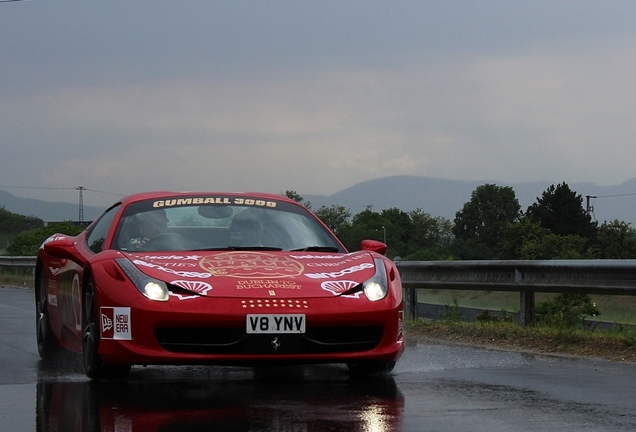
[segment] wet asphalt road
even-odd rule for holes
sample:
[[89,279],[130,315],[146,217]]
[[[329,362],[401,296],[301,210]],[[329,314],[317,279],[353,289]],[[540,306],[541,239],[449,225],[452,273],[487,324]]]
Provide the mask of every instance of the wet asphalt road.
[[274,431],[297,432],[355,431],[368,432],[401,431],[636,431],[636,365],[621,365],[598,360],[562,358],[483,350],[439,344],[411,344],[393,373],[389,377],[361,380],[350,379],[345,366],[331,365],[268,369],[224,367],[134,367],[128,383],[99,384],[88,381],[83,374],[77,358],[71,357],[56,365],[43,365],[39,360],[35,346],[33,300],[33,291],[0,287],[0,431]]

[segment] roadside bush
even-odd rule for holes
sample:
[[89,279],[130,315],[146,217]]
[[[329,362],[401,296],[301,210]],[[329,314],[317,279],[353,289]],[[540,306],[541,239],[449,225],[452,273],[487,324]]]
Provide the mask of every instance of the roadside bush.
[[453,305],[445,305],[444,310],[441,315],[441,320],[447,323],[458,323],[462,321],[462,316],[457,297],[453,295]]
[[600,315],[600,311],[596,307],[589,296],[584,294],[568,293],[562,293],[557,295],[554,299],[542,302],[537,305],[535,311],[538,324],[554,327],[563,330],[584,327],[586,318]]
[[480,312],[475,318],[475,321],[482,323],[495,323],[499,322],[514,323],[514,313],[507,311],[502,309],[500,316],[492,314],[489,310],[485,309]]

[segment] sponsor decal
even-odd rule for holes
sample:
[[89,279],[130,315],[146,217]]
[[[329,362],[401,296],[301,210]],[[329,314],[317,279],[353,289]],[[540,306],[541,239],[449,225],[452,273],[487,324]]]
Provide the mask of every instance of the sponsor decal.
[[304,264],[308,267],[318,268],[317,267],[325,268],[340,267],[354,260],[344,260],[346,261],[330,262],[312,262]]
[[178,268],[196,268],[197,264],[196,263],[188,262],[167,262],[163,264],[167,267]]
[[49,306],[52,306],[57,307],[58,305],[58,301],[57,296],[52,294],[48,294],[47,297],[47,302]]
[[304,267],[300,262],[289,258],[272,254],[256,252],[242,252],[238,251],[218,254],[210,257],[203,258],[199,263],[202,269],[209,271],[213,276],[221,276],[241,278],[267,279],[295,277],[302,274]]
[[172,284],[185,289],[199,294],[204,295],[209,291],[212,290],[212,286],[209,283],[200,281],[176,280],[170,283]]
[[[337,281],[325,281],[321,283],[321,288],[334,294],[335,295],[340,295],[360,284],[354,281],[348,280],[339,280]],[[359,298],[360,291],[353,294],[347,295],[342,295],[342,297],[353,298]]]
[[131,323],[131,309],[127,307],[100,307],[100,314],[102,339],[123,340],[132,340]]
[[156,264],[147,262],[136,258],[133,262],[134,264],[146,267],[152,268],[182,277],[187,278],[197,278],[204,279],[213,276],[209,273],[194,272],[184,271],[179,271],[175,270]]
[[193,197],[189,198],[178,198],[153,201],[153,207],[157,208],[166,207],[190,205],[207,205],[211,204],[238,205],[265,207],[273,208],[277,206],[277,202],[253,198],[225,197]]
[[266,280],[257,279],[253,280],[242,280],[237,282],[236,289],[266,289],[270,290],[277,289],[299,289],[302,287],[294,281],[284,280]]
[[354,260],[359,260],[367,255],[359,253],[342,254],[338,255],[313,255],[309,254],[297,255],[291,255],[291,257],[296,259],[303,260],[339,260],[343,263],[350,262]]
[[66,260],[62,261],[52,260],[49,263],[48,269],[51,275],[55,275],[59,273],[64,266]]
[[306,273],[305,275],[310,278],[315,279],[320,279],[337,278],[353,273],[365,270],[366,269],[374,268],[374,265],[370,263],[362,263],[362,264],[346,268],[335,272],[325,273]]
[[160,256],[154,255],[150,255],[134,254],[138,257],[143,260],[150,261],[163,261],[167,262],[174,261],[199,261],[201,257],[200,255],[164,255]]

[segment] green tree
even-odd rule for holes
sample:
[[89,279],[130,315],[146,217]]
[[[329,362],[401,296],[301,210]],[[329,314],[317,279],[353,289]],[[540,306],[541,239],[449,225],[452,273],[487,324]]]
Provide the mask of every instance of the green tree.
[[505,226],[518,220],[521,214],[519,202],[516,198],[514,190],[510,187],[504,187],[493,184],[485,184],[476,188],[471,194],[471,198],[456,215],[453,228],[455,239],[453,250],[461,259],[490,259],[495,258],[501,247],[503,238],[503,230]]
[[549,230],[554,234],[562,236],[569,235],[576,235],[584,238],[588,241],[588,246],[594,242],[597,230],[597,223],[592,221],[591,217],[583,207],[583,198],[570,189],[568,185],[564,182],[556,186],[552,185],[543,193],[541,198],[537,198],[537,202],[528,207],[526,214],[523,216],[534,222],[538,223],[541,227]]
[[636,230],[630,226],[630,224],[619,220],[615,220],[609,223],[603,223],[599,229],[596,246],[598,258],[607,259],[632,259],[636,258]]
[[24,231],[44,226],[44,223],[42,219],[32,216],[25,216],[8,211],[4,207],[0,207],[0,252],[2,251],[11,243],[15,236]]
[[379,227],[382,235],[381,240],[389,246],[391,255],[400,256],[406,255],[416,250],[410,246],[414,232],[414,226],[409,214],[397,208],[384,209],[380,214],[385,221],[385,224]]
[[[384,231],[387,230],[387,235],[391,232],[390,222],[378,213],[367,209],[353,216],[350,227],[346,230],[341,238],[348,250],[358,250],[362,240],[369,239],[384,241]],[[387,236],[387,243],[390,245],[392,240]],[[395,250],[391,249],[390,253],[393,254]]]
[[411,240],[415,247],[419,250],[427,249],[437,247],[448,248],[453,240],[453,236],[452,231],[453,225],[451,221],[440,216],[434,217],[428,213],[424,212],[421,207],[409,212],[413,227],[413,232]]
[[305,202],[303,197],[298,193],[294,190],[286,190],[282,195],[299,203],[304,205],[307,209],[311,209],[312,204],[308,201]]
[[38,249],[47,238],[56,233],[59,233],[74,236],[82,232],[85,229],[74,224],[70,223],[51,223],[47,226],[33,229],[24,232],[15,237],[12,243],[6,249],[6,254],[12,256],[33,256],[37,255]]
[[402,258],[405,260],[422,261],[433,260],[449,260],[453,258],[449,248],[452,242],[453,238],[452,230],[453,226],[451,221],[442,217],[434,217],[423,211],[420,207],[408,213],[412,224],[412,231],[409,235],[406,250],[407,255]]
[[4,207],[0,207],[0,233],[3,233],[15,235],[23,231],[44,226],[43,220],[34,216],[25,216],[8,211]]
[[585,238],[575,235],[557,235],[549,233],[541,237],[530,238],[525,241],[521,249],[521,259],[528,260],[568,259],[583,259],[588,258]]
[[351,212],[343,206],[337,205],[332,205],[328,207],[324,205],[315,211],[315,215],[324,223],[325,223],[334,234],[340,238],[351,225]]
[[524,253],[523,248],[526,243],[533,242],[538,242],[551,232],[547,229],[543,228],[538,224],[526,218],[522,218],[519,222],[511,223],[504,227],[503,232],[503,239],[500,256],[501,259],[511,260],[518,259],[524,259]]

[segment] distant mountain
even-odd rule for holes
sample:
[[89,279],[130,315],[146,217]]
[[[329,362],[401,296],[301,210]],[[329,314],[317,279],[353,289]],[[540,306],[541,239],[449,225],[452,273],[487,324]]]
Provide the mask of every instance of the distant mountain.
[[[321,206],[341,205],[350,210],[354,215],[371,205],[375,212],[394,207],[407,212],[419,208],[434,216],[440,216],[453,220],[457,211],[461,210],[464,204],[470,200],[471,194],[476,187],[487,183],[512,187],[523,211],[536,201],[551,184],[557,185],[563,181],[509,184],[492,180],[474,181],[463,181],[415,176],[392,176],[362,182],[329,196],[319,195],[301,195],[312,204],[314,211]],[[616,219],[631,223],[636,228],[636,177],[620,185],[612,186],[599,186],[592,183],[568,183],[569,188],[583,197],[583,207],[587,206],[586,196],[590,194],[590,204],[593,208],[593,215],[599,223]]]
[[[434,216],[440,216],[453,220],[456,214],[471,197],[471,194],[476,187],[487,183],[513,187],[523,211],[537,200],[551,184],[558,184],[562,181],[550,182],[533,182],[509,184],[492,180],[474,181],[463,181],[415,176],[391,176],[362,182],[331,195],[304,195],[302,191],[298,191],[305,200],[311,202],[314,211],[321,206],[341,205],[350,210],[352,214],[356,214],[370,206],[373,211],[380,212],[384,209],[393,208],[409,211],[419,208]],[[631,223],[636,229],[636,177],[620,185],[612,186],[598,186],[592,183],[568,183],[569,187],[583,198],[583,207],[587,205],[586,195],[591,195],[590,203],[593,208],[593,214],[600,223],[617,219]],[[78,204],[36,200],[16,197],[0,189],[0,206],[14,213],[38,217],[46,221],[78,220]],[[84,206],[84,220],[93,220],[103,212],[104,208]]]
[[[35,216],[47,222],[62,221],[77,221],[79,217],[79,209],[78,204],[67,203],[63,202],[52,202],[34,199],[24,198],[17,197],[5,191],[0,190],[0,206],[11,212],[27,216]],[[100,207],[84,206],[83,211],[84,220],[89,221],[93,220],[101,214],[105,209]]]

